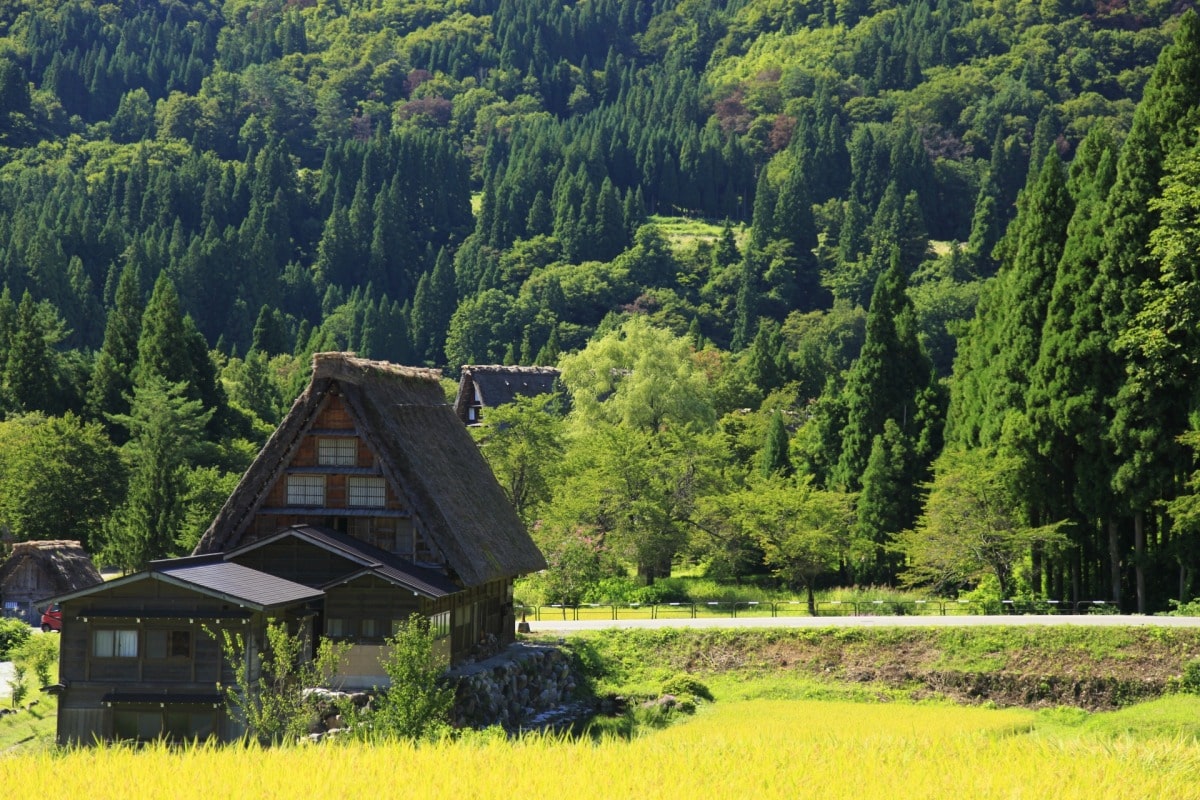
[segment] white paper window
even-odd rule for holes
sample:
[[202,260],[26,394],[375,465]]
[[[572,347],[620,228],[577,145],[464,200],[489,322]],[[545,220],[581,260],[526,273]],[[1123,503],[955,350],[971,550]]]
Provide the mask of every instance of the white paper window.
[[320,475],[292,475],[288,477],[287,490],[287,504],[301,506],[323,506],[325,502],[325,477]]
[[386,491],[384,479],[380,477],[371,477],[353,476],[348,479],[348,506],[353,507],[361,507],[380,508],[385,506],[386,500]]
[[356,438],[343,437],[339,438],[318,438],[318,463],[322,465],[343,466],[354,466],[357,462],[357,442]]
[[343,618],[328,618],[326,621],[326,635],[332,637],[345,637],[350,635],[350,627],[347,620]]
[[138,653],[138,634],[136,630],[96,630],[93,634],[93,656],[100,658],[135,658]]

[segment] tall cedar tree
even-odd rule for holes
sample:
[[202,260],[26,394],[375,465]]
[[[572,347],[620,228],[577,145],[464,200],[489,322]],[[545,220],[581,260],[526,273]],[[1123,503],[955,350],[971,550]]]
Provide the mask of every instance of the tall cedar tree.
[[[1168,157],[1193,145],[1200,122],[1200,16],[1189,10],[1181,19],[1173,44],[1164,50],[1134,114],[1132,128],[1121,149],[1116,179],[1105,208],[1105,250],[1096,279],[1102,282],[1102,308],[1106,334],[1112,343],[1133,324],[1143,302],[1142,287],[1159,278],[1159,262],[1148,256],[1151,233],[1158,226],[1160,213],[1157,203]],[[1129,358],[1132,351],[1123,351],[1114,359],[1106,386],[1116,387],[1108,396],[1114,408],[1127,404],[1112,420],[1108,432],[1117,465],[1113,480],[1120,506],[1133,517],[1134,561],[1138,612],[1148,609],[1145,573],[1147,532],[1145,519],[1154,502],[1162,499],[1182,478],[1177,459],[1157,460],[1152,456],[1156,441],[1174,439],[1183,432],[1176,419],[1158,419],[1133,386],[1124,388],[1122,379],[1130,370]]]
[[[135,264],[127,264],[121,272],[116,291],[114,307],[109,311],[105,329],[104,342],[94,364],[86,409],[95,418],[104,420],[106,414],[123,414],[129,411],[128,395],[132,392],[132,376],[138,360],[137,349],[144,310],[143,305],[140,273]],[[116,443],[123,443],[123,429],[110,425],[109,429]]]
[[[1103,442],[1104,397],[1100,381],[1109,357],[1102,329],[1103,320],[1094,280],[1094,266],[1101,257],[1103,245],[1102,206],[1115,178],[1116,146],[1109,128],[1095,125],[1078,148],[1071,165],[1068,188],[1075,205],[1046,314],[1038,358],[1031,375],[1027,407],[1031,434],[1050,471],[1061,481],[1061,503],[1055,516],[1073,521],[1069,569],[1072,597],[1106,597],[1119,603],[1121,578],[1120,555],[1089,543],[1104,541],[1098,529],[1111,506],[1110,465],[1106,460]],[[1108,577],[1085,582],[1084,568],[1090,552],[1093,563],[1108,555]],[[1102,573],[1099,563],[1087,572],[1097,576]]]
[[836,481],[854,491],[859,490],[875,436],[883,432],[886,421],[891,418],[912,441],[922,435],[918,429],[920,395],[929,387],[932,377],[932,366],[918,339],[915,313],[907,292],[907,281],[899,265],[899,251],[894,248],[890,267],[877,280],[866,322],[866,335],[861,354],[850,370],[845,390],[847,423],[843,433],[841,455],[834,476]]
[[777,409],[773,413],[769,424],[763,449],[760,458],[760,472],[764,478],[769,478],[774,476],[787,477],[793,473],[793,467],[789,453],[789,435],[783,420],[783,413]]

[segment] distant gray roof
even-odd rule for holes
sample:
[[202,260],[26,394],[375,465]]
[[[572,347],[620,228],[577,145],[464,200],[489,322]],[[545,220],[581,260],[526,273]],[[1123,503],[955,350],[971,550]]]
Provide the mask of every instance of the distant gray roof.
[[477,393],[484,407],[491,408],[513,402],[517,397],[529,397],[550,393],[561,371],[556,368],[535,366],[465,365],[461,369],[460,383],[454,405],[456,414],[465,421],[467,417],[466,409],[474,403]]
[[354,537],[327,528],[305,525],[291,527],[265,538],[252,542],[226,554],[225,559],[234,559],[239,555],[285,538],[300,539],[339,555],[359,566],[325,586],[339,585],[369,573],[392,583],[404,586],[427,597],[436,599],[461,591],[461,587],[445,575],[435,570],[415,564]]

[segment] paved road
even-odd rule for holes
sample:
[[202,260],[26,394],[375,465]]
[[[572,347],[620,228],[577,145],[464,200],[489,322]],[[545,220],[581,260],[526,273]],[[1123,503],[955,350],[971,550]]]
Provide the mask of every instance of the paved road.
[[753,628],[876,627],[1029,626],[1085,626],[1100,627],[1151,626],[1193,628],[1200,627],[1200,617],[1168,617],[1129,615],[999,615],[995,616],[953,615],[944,616],[926,615],[903,616],[750,617],[721,617],[609,620],[528,620],[532,633],[566,633],[614,628],[644,628],[653,629],[673,627],[706,628]]

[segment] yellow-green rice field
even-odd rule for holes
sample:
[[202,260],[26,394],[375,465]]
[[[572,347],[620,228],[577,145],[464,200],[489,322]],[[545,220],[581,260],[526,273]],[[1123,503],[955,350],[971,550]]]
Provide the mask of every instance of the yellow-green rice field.
[[685,798],[689,800],[835,798],[1027,798],[1043,800],[1050,798],[1200,798],[1200,747],[1193,737],[1168,731],[1137,735],[1050,724],[1035,712],[920,705],[754,700],[709,706],[687,722],[629,740],[569,741],[539,736],[522,740],[482,739],[426,746],[325,745],[293,748],[97,749],[0,757],[0,784],[5,798],[61,800],[124,798],[224,799],[263,798],[548,798],[554,800]]

